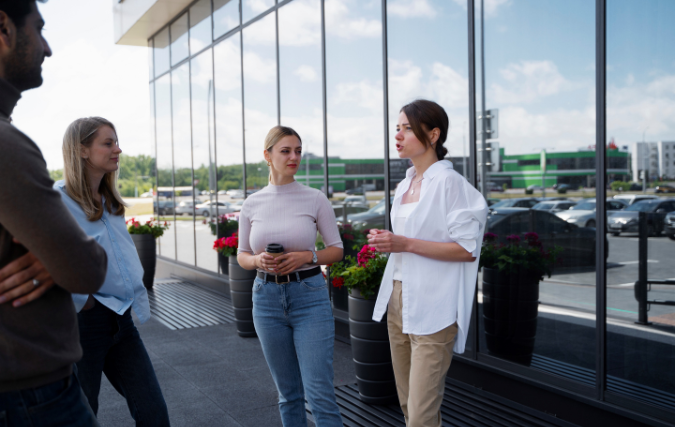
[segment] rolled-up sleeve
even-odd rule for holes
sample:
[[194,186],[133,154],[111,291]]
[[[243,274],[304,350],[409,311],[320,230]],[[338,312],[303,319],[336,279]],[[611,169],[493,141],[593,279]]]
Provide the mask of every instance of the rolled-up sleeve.
[[455,180],[446,187],[448,191],[447,195],[448,205],[446,216],[446,222],[450,238],[475,256],[478,249],[478,245],[487,216],[487,204],[481,194],[472,187],[466,183],[458,180]]

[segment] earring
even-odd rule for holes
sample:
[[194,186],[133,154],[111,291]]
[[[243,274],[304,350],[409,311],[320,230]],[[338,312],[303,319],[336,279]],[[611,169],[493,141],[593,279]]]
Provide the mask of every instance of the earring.
[[271,162],[268,161],[267,164],[268,168],[269,167],[271,166]]

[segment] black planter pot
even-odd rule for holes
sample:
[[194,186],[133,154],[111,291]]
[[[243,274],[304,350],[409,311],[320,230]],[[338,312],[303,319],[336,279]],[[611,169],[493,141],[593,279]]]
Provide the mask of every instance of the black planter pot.
[[143,284],[147,289],[151,289],[153,285],[156,267],[156,240],[152,234],[132,234],[130,235],[135,246],[142,266],[144,270],[143,279]]
[[372,318],[377,294],[366,300],[357,289],[352,291],[348,298],[351,346],[360,398],[364,403],[383,405],[397,403],[397,395],[392,363],[387,327],[386,316],[379,322],[374,322]]
[[[345,287],[337,288],[331,286],[332,300],[334,308],[346,311],[348,310],[348,297],[349,293]],[[353,241],[343,241],[343,262],[346,256],[350,255],[356,258],[358,250],[351,249],[354,245]]]
[[244,337],[257,337],[253,323],[252,312],[253,305],[252,298],[252,289],[256,274],[256,270],[246,270],[239,266],[236,256],[229,256],[229,276],[230,292],[239,336]]
[[529,366],[531,362],[536,337],[539,291],[539,277],[526,272],[518,274],[507,274],[501,273],[496,269],[483,268],[483,314],[486,343],[489,353],[499,357]]
[[[218,251],[218,262],[220,269],[221,274],[229,274],[229,262],[228,257],[223,255]],[[224,237],[231,237],[234,233],[234,231],[229,231],[224,233],[217,229],[217,239]]]

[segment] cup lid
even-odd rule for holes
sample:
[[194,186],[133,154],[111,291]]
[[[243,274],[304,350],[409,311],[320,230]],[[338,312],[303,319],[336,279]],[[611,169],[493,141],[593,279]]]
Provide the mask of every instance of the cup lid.
[[270,253],[283,253],[284,251],[283,245],[276,243],[271,243],[266,246],[265,252]]

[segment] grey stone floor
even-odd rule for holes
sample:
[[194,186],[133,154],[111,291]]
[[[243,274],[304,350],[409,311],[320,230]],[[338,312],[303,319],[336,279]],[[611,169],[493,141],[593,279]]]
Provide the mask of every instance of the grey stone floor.
[[[168,407],[172,426],[227,426],[273,427],[282,426],[277,405],[277,392],[257,338],[242,338],[237,336],[235,324],[222,325],[172,331],[153,319],[140,326],[138,319],[134,319],[151,358]],[[135,426],[124,400],[104,377],[100,396],[98,417],[102,427]],[[350,347],[336,340],[334,356],[335,386],[356,383]]]

